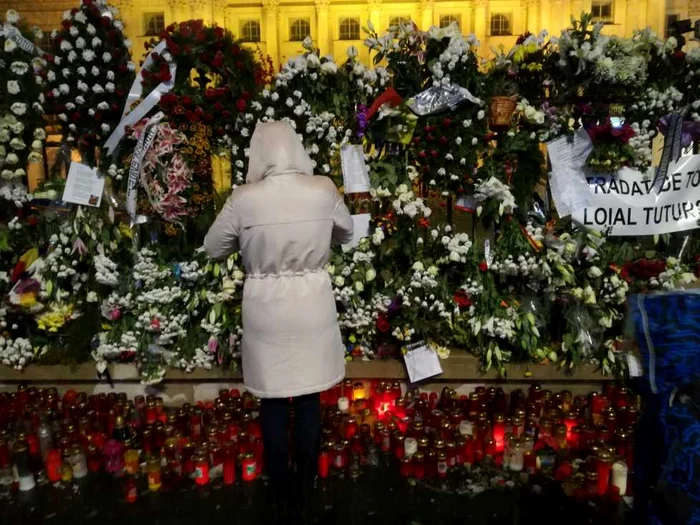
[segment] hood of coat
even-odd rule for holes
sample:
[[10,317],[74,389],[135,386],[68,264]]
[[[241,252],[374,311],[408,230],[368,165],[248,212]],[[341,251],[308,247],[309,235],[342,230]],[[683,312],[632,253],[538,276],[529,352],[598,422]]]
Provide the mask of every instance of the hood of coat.
[[285,121],[270,121],[268,122],[259,122],[256,126],[251,141],[249,152],[249,162],[246,183],[255,183],[272,176],[293,174],[313,176],[313,167],[312,162],[303,145],[289,123]]

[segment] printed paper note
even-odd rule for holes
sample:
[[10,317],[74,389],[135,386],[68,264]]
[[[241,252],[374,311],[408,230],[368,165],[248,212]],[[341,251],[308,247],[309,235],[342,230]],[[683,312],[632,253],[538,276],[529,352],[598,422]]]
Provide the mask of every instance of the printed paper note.
[[105,181],[103,177],[99,175],[96,169],[77,162],[72,162],[70,166],[62,199],[63,201],[83,205],[99,207],[101,202]]

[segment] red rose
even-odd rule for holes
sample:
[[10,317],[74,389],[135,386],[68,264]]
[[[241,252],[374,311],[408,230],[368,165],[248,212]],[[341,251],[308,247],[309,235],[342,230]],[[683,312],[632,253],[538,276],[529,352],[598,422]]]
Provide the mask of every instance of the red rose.
[[418,225],[423,228],[427,228],[430,226],[430,222],[428,218],[424,217],[423,217],[418,221]]
[[76,123],[80,120],[81,116],[81,114],[80,113],[76,111],[77,112],[72,113],[71,118],[72,122]]
[[206,64],[208,64],[210,60],[210,58],[208,54],[206,53],[201,53],[200,56],[200,61]]
[[223,64],[224,60],[224,56],[222,52],[221,51],[217,51],[212,62],[212,66],[218,68],[220,68]]
[[195,113],[196,112],[189,111],[186,113],[186,117],[189,123],[196,123],[200,120],[199,119]]
[[27,224],[32,227],[37,225],[39,221],[37,217],[33,215],[27,219]]
[[193,104],[193,100],[189,96],[185,95],[186,96],[181,97],[181,103],[186,106],[191,105]]
[[224,33],[225,33],[224,29],[220,27],[216,27],[214,30],[214,34],[216,38],[220,39],[224,37]]
[[240,49],[238,45],[237,44],[233,44],[231,47],[231,54],[233,54],[235,56],[239,54],[240,53]]
[[200,30],[200,31],[197,32],[195,36],[195,40],[200,43],[205,41],[206,39],[206,34],[205,32]]
[[166,93],[168,94],[163,95],[161,99],[161,104],[165,106],[171,105],[177,103],[178,98],[176,94],[170,93]]
[[431,150],[431,152],[430,153],[433,158],[436,158],[438,155],[438,151],[436,150]]
[[447,118],[444,118],[443,121],[443,126],[447,128],[449,128],[452,122],[451,119]]
[[247,105],[246,101],[241,98],[236,102],[236,106],[239,112],[244,112],[247,106]]
[[237,60],[235,63],[235,67],[238,69],[244,69],[244,64],[241,60]]
[[379,314],[376,323],[377,328],[380,332],[384,333],[388,332],[391,328],[390,322],[388,320],[384,314]]
[[83,5],[88,6],[92,6],[93,2],[93,0],[83,0]]
[[76,15],[78,13],[79,9],[80,8],[73,7],[75,8],[72,8],[70,12],[71,12],[72,15]]
[[457,305],[461,308],[467,308],[472,305],[472,302],[467,294],[464,290],[460,289],[453,294],[453,299]]
[[447,144],[448,141],[446,137],[445,136],[441,136],[439,139],[440,144],[444,145]]
[[63,20],[61,24],[62,24],[62,26],[65,30],[69,30],[72,26],[72,22],[71,24],[70,20]]
[[247,91],[244,90],[241,94],[241,98],[246,101],[249,101],[251,98],[251,94]]
[[112,24],[112,19],[106,16],[102,16],[104,17],[101,17],[102,26],[105,28],[109,28]]
[[[127,65],[123,64],[118,65],[118,69],[119,73],[125,73],[129,70],[128,69]],[[146,72],[147,71],[143,71],[144,75]]]
[[423,159],[426,158],[426,152],[423,150],[422,150],[418,153],[418,157]]
[[481,261],[478,266],[480,271],[483,272],[489,271],[488,270],[488,265],[486,261]]
[[189,38],[192,36],[192,32],[190,28],[189,30],[189,27],[185,27],[183,28],[181,23],[181,35],[185,38]]

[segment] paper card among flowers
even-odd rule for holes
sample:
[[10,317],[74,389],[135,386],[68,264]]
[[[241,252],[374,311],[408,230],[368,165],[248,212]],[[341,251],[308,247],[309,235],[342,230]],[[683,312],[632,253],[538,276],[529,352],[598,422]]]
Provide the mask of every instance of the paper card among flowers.
[[344,184],[344,190],[346,194],[369,192],[371,187],[369,177],[369,170],[365,163],[364,153],[361,145],[346,144],[341,147],[341,161]]
[[415,383],[423,380],[443,373],[438,354],[423,341],[406,346],[403,355],[409,377],[410,383]]
[[99,207],[101,202],[105,180],[96,169],[77,162],[72,162],[68,174],[62,199],[66,202],[97,207]]
[[342,245],[343,252],[347,252],[358,246],[360,240],[365,237],[369,237],[369,229],[371,217],[371,214],[366,213],[364,214],[360,214],[352,215],[353,225],[353,239],[348,243]]

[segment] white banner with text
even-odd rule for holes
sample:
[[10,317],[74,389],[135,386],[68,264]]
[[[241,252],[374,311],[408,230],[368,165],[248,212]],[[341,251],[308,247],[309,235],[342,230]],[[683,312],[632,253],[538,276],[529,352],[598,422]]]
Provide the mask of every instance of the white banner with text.
[[571,216],[574,221],[588,228],[606,232],[613,236],[632,236],[662,234],[700,228],[700,155],[685,156],[671,163],[664,179],[653,184],[654,169],[650,168],[645,174],[630,168],[624,168],[613,174],[600,174],[586,167],[585,160],[592,147],[585,131],[576,134],[573,139],[564,137],[548,144],[551,166],[550,185],[555,205],[560,216]]

